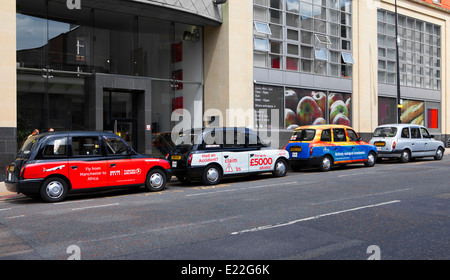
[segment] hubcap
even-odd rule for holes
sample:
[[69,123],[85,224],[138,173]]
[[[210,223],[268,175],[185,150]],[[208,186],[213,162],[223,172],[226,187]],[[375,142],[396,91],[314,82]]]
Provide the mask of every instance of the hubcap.
[[208,169],[206,176],[208,180],[208,181],[213,182],[217,181],[217,180],[219,176],[219,174],[218,170],[214,168],[209,168],[211,169]]
[[329,158],[327,157],[325,157],[322,162],[322,165],[324,169],[329,169],[331,166],[331,162]]
[[408,152],[404,151],[402,156],[404,160],[408,160],[409,157]]
[[276,170],[277,174],[279,174],[280,175],[285,173],[286,169],[286,167],[284,163],[280,161],[281,162],[278,162],[276,166]]
[[441,158],[443,154],[441,149],[438,149],[437,154],[437,158],[441,159],[439,158]]
[[153,187],[158,188],[160,188],[163,184],[163,179],[162,175],[158,173],[155,173],[151,175],[150,179],[150,183]]
[[368,162],[371,166],[375,161],[375,159],[373,155],[374,154],[369,154],[368,158]]
[[59,198],[63,193],[63,186],[60,182],[56,181],[51,181],[46,187],[46,192],[49,197],[54,198]]

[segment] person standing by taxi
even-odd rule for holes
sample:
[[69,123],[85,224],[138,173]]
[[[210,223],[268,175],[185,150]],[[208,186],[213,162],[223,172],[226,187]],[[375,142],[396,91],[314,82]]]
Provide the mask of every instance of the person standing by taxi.
[[39,134],[39,130],[38,129],[34,129],[32,133],[27,137],[27,139],[32,136]]

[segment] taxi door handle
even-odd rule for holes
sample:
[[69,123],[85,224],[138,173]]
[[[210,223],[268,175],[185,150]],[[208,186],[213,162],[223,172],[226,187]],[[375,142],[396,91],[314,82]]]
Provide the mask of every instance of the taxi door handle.
[[339,148],[335,148],[336,152],[338,149]]
[[71,166],[72,169],[75,170],[79,167],[77,166]]
[[110,166],[111,168],[116,166],[116,164],[114,163],[112,164],[110,164]]
[[228,158],[230,156],[228,155],[224,155],[224,158]]

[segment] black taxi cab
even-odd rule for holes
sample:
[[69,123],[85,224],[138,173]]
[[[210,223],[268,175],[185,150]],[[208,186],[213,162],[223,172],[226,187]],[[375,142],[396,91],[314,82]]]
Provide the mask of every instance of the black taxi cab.
[[67,194],[75,191],[100,190],[110,187],[144,186],[150,191],[160,191],[166,188],[166,182],[171,178],[171,171],[169,162],[163,159],[142,155],[135,152],[122,138],[115,134],[106,132],[80,132],[71,131],[67,132],[50,132],[29,137],[22,146],[18,153],[17,158],[7,167],[5,184],[8,191],[20,193],[31,196],[39,196],[47,202],[58,202],[64,200]]
[[276,177],[281,177],[286,175],[288,168],[289,153],[286,151],[272,148],[262,142],[257,134],[252,129],[237,127],[218,127],[216,128],[206,128],[181,132],[175,141],[175,145],[171,152],[167,154],[167,158],[170,162],[173,173],[180,182],[185,183],[199,179],[206,185],[215,185],[219,183],[223,177],[233,177],[251,174],[270,172]]

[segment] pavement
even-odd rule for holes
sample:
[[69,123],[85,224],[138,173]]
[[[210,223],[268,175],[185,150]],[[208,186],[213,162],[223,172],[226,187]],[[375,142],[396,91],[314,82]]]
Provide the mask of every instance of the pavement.
[[[4,181],[0,181],[0,199],[6,199],[15,197],[17,194],[18,193],[10,192],[6,189],[6,187]],[[449,154],[450,156],[450,148],[446,148],[444,155],[448,156]]]

